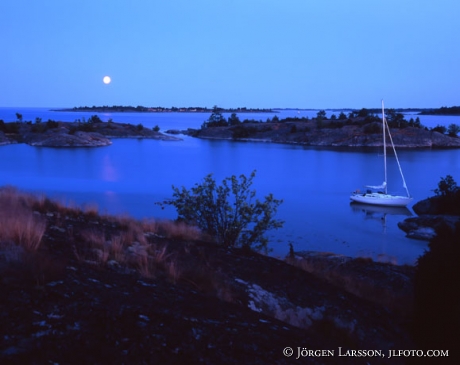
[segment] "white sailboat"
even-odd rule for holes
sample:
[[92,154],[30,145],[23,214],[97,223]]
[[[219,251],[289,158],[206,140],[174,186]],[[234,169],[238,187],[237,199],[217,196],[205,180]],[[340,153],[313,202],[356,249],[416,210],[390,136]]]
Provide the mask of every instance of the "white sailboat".
[[[382,99],[382,113],[383,135],[384,165],[384,182],[378,186],[366,186],[369,190],[363,194],[356,190],[350,197],[351,200],[360,203],[384,206],[405,207],[412,201],[404,177],[391,136],[389,127],[385,118],[384,109],[384,103]],[[386,131],[388,133],[391,144],[399,169],[407,196],[392,195],[387,193],[387,178]]]

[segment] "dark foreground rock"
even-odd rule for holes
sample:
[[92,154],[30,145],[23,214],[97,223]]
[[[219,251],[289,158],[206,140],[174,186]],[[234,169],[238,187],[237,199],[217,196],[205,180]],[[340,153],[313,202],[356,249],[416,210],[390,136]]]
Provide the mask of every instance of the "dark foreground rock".
[[410,238],[429,241],[436,235],[436,231],[443,226],[447,226],[454,230],[457,222],[460,222],[460,216],[445,214],[442,201],[443,197],[435,196],[420,201],[413,205],[413,210],[419,216],[407,218],[402,222],[398,222],[398,227],[407,233],[407,237]]
[[[377,349],[387,358],[389,349],[415,348],[406,330],[410,317],[400,316],[385,306],[357,297],[302,270],[277,259],[237,249],[229,250],[208,242],[167,239],[157,234],[146,234],[148,245],[165,248],[166,256],[174,258],[175,265],[142,275],[142,268],[122,265],[112,260],[101,264],[84,254],[89,248],[81,232],[96,232],[102,229],[112,237],[120,227],[113,221],[83,214],[67,216],[50,211],[36,214],[48,220],[45,238],[40,250],[22,261],[11,257],[16,253],[4,242],[0,252],[0,363],[35,364],[106,364],[293,364],[299,347],[314,350],[333,350],[334,356],[310,356],[297,360],[310,364],[348,364],[387,363],[389,359],[379,356],[370,358],[339,355],[340,348],[343,355],[348,350]],[[293,347],[294,353],[289,359],[282,354],[285,347]],[[126,250],[134,252],[140,243],[133,242]],[[101,257],[104,251],[91,249],[95,257]],[[392,364],[402,363],[401,359],[393,359]],[[171,271],[179,271],[181,275],[171,275]]]
[[410,238],[422,240],[429,241],[436,235],[436,230],[445,225],[454,228],[456,223],[460,221],[460,217],[456,216],[442,215],[421,215],[423,216],[407,218],[402,222],[398,222],[398,227],[407,233],[407,237]]
[[309,251],[300,251],[285,260],[291,264],[313,274],[315,276],[362,298],[384,306],[406,317],[412,316],[414,295],[413,288],[413,281],[415,273],[415,267],[406,265],[402,266],[387,263],[377,262],[364,258],[353,258],[332,253]]

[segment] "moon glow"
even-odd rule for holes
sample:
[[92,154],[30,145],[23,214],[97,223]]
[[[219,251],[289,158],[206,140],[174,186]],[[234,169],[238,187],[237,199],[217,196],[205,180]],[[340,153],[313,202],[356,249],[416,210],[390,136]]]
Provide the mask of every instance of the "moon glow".
[[111,78],[109,76],[105,76],[103,79],[104,84],[109,84],[111,82]]

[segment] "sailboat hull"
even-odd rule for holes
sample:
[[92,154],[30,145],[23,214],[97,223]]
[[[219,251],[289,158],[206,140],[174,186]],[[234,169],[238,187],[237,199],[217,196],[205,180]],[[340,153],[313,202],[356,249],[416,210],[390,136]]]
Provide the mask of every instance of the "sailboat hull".
[[409,197],[378,193],[366,193],[364,194],[356,193],[350,196],[351,200],[359,203],[383,206],[402,207],[407,206],[414,198]]

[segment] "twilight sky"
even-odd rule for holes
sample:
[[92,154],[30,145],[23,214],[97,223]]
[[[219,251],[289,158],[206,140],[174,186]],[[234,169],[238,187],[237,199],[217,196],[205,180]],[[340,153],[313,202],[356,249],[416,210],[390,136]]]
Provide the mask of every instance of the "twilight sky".
[[[0,107],[64,107],[102,105],[185,106],[332,108],[379,107],[382,97],[388,107],[434,107],[460,105],[460,2],[455,0],[163,0],[0,0]],[[108,74],[113,81],[106,86],[101,80]]]

